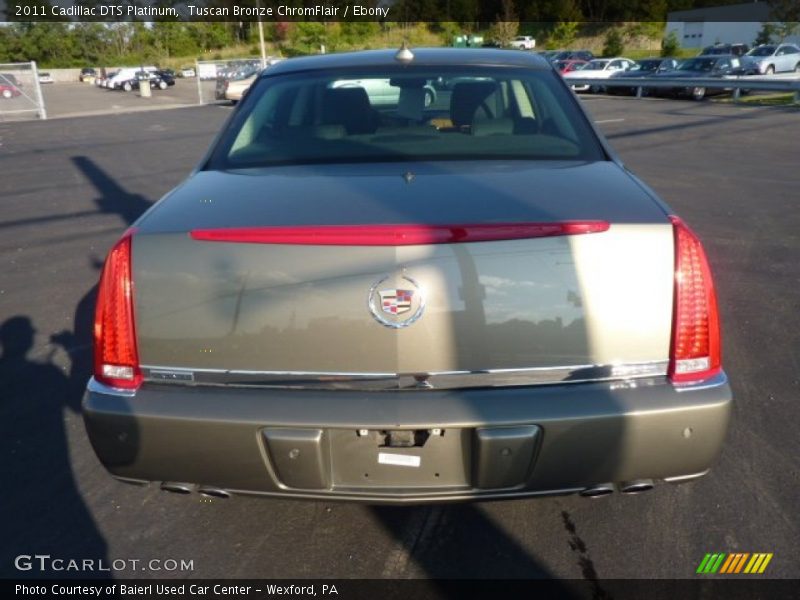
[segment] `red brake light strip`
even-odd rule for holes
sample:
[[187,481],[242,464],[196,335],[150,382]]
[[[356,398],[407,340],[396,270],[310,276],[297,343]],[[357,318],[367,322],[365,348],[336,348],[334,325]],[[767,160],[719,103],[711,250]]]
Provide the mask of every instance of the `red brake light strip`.
[[564,222],[535,222],[472,224],[424,225],[419,224],[339,225],[294,226],[284,227],[252,227],[191,230],[190,235],[193,240],[219,242],[302,245],[365,246],[394,246],[465,243],[522,239],[583,234],[604,232],[610,227],[606,221],[568,221]]

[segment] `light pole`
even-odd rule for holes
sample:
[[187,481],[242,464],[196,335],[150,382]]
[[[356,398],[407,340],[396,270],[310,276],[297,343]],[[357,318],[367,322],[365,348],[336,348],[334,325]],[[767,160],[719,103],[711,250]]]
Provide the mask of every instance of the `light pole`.
[[260,14],[260,0],[256,0],[257,14],[257,19],[259,36],[261,57],[261,68],[262,70],[266,68],[266,54],[264,38],[263,29],[263,25]]

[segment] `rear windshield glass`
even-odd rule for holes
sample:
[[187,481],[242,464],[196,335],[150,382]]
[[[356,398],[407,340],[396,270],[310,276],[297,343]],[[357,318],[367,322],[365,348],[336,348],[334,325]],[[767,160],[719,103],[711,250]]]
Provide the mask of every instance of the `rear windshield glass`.
[[715,65],[716,65],[717,59],[709,58],[695,58],[684,61],[678,68],[679,70],[700,71],[712,71]]
[[563,86],[554,72],[505,68],[453,69],[400,68],[379,71],[331,70],[272,76],[257,80],[213,152],[206,169],[228,169],[293,164],[419,160],[526,159],[553,160],[604,160],[602,149],[571,93]]

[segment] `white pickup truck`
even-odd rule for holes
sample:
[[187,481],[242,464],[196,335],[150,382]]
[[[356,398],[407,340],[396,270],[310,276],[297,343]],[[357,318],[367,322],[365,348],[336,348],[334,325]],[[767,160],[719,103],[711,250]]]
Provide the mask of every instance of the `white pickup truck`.
[[531,36],[517,36],[508,44],[512,48],[527,50],[534,50],[536,43],[535,39]]

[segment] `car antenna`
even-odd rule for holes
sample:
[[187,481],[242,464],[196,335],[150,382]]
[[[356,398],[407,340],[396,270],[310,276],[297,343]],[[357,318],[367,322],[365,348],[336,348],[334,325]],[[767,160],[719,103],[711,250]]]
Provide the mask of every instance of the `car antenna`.
[[395,56],[395,60],[396,60],[402,63],[409,63],[414,59],[414,55],[408,47],[406,39],[404,40],[399,50]]

